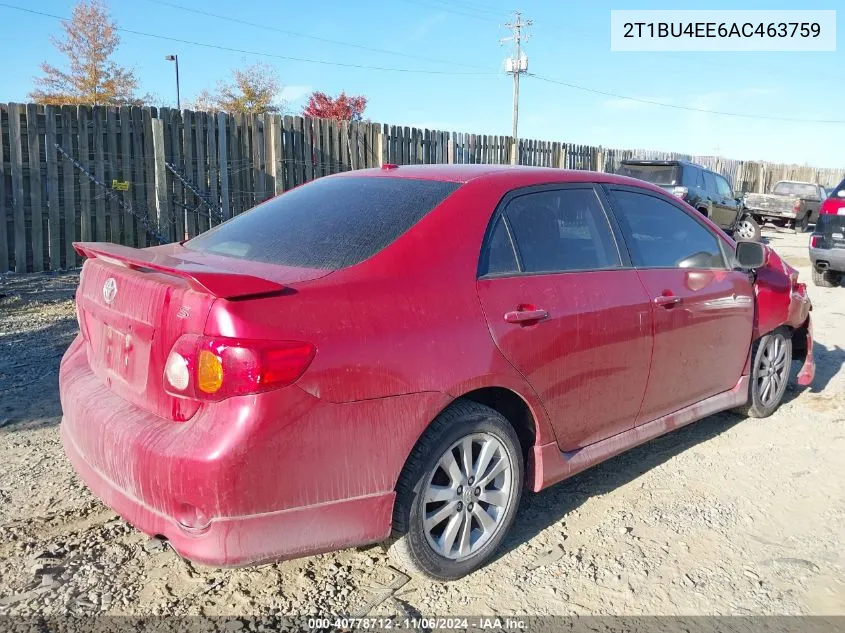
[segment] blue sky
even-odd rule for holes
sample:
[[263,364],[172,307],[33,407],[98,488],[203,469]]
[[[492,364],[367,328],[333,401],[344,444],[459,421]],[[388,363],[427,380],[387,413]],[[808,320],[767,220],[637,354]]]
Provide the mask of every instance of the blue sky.
[[[845,56],[841,34],[836,52],[774,53],[672,53],[610,52],[610,9],[671,9],[677,2],[524,0],[516,7],[509,0],[399,0],[352,3],[331,0],[309,3],[268,0],[166,0],[170,3],[267,26],[263,28],[196,14],[152,0],[111,0],[112,16],[124,28],[169,37],[280,56],[403,69],[415,72],[394,72],[257,56],[124,33],[116,60],[137,70],[142,92],[153,92],[163,105],[175,105],[173,66],[163,56],[179,54],[183,103],[228,76],[231,68],[263,60],[278,68],[290,112],[298,114],[309,91],[361,93],[370,98],[366,116],[374,121],[477,133],[510,134],[512,79],[499,71],[510,49],[498,45],[511,9],[518,8],[535,22],[526,46],[530,72],[600,91],[695,108],[814,120],[845,120]],[[671,109],[574,89],[524,76],[521,83],[520,136],[622,148],[658,149],[835,167],[845,166],[845,124],[816,124],[732,117]],[[60,29],[57,20],[0,7],[0,57],[4,58],[0,101],[24,101],[41,62],[64,63],[49,41]],[[688,8],[729,9],[804,9],[803,2],[761,1],[692,3]],[[73,0],[1,0],[5,3],[64,16],[70,15]],[[273,31],[279,29],[374,49],[380,52]],[[835,9],[842,0],[816,0],[810,9]],[[417,71],[435,71],[473,75],[431,74]]]

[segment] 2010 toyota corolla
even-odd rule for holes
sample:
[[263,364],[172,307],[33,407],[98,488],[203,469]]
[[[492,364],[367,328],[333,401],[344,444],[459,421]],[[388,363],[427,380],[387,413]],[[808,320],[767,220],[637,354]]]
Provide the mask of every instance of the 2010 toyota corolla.
[[80,331],[61,364],[62,438],[69,459],[94,493],[139,530],[166,537],[182,556],[210,565],[239,565],[288,558],[384,540],[403,565],[439,579],[456,579],[487,562],[513,522],[523,488],[537,491],[642,442],[720,410],[740,408],[756,418],[770,415],[782,400],[793,359],[805,359],[798,381],[808,385],[814,374],[809,301],[795,271],[764,245],[734,242],[687,204],[644,182],[611,175],[548,169],[477,166],[386,167],[323,178],[290,191],[185,243],[140,250],[106,243],[76,244],[85,261],[77,295]]

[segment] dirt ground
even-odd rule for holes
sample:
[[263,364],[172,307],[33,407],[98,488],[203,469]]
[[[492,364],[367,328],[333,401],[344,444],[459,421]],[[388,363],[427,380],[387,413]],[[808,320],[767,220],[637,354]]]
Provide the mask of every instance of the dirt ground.
[[[767,420],[745,419],[733,413],[715,415],[624,454],[524,501],[514,528],[495,562],[468,578],[447,585],[415,577],[402,585],[380,547],[352,550],[254,568],[230,570],[200,568],[181,560],[169,547],[134,530],[96,500],[77,479],[62,452],[59,440],[58,362],[77,329],[71,297],[79,276],[71,274],[6,276],[0,288],[0,614],[296,614],[409,615],[486,614],[703,614],[845,614],[845,301],[845,288],[823,289],[811,287],[818,367],[814,386],[804,389],[792,382],[781,410]],[[809,280],[808,237],[767,230],[764,237]]]

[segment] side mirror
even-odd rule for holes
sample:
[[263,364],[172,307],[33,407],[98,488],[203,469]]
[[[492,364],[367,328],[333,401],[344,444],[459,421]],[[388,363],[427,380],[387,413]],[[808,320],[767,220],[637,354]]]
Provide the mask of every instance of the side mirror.
[[736,243],[736,261],[741,268],[755,270],[765,265],[767,258],[767,250],[765,246],[759,242],[747,241],[741,241]]

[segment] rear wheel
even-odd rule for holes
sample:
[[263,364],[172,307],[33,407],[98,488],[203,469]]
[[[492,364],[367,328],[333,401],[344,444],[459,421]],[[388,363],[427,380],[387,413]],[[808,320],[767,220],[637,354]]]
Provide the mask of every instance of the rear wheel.
[[827,288],[835,287],[840,282],[840,274],[829,271],[830,270],[820,271],[814,267],[812,270],[812,279],[815,286]]
[[759,224],[749,215],[747,215],[741,218],[736,227],[735,234],[739,239],[751,241],[760,241],[761,235],[761,229]]
[[770,416],[779,406],[786,390],[792,361],[792,341],[788,331],[784,328],[780,328],[756,340],[752,348],[751,371],[748,402],[740,410],[749,417],[762,418]]
[[389,555],[403,568],[441,580],[455,580],[478,569],[491,558],[514,521],[523,485],[523,456],[517,435],[506,419],[493,409],[476,403],[459,401],[441,413],[426,431],[412,452],[399,479],[393,518],[394,533],[388,548]]
[[803,218],[795,220],[794,228],[794,232],[797,234],[805,233],[807,231],[809,224],[809,214],[805,214]]

